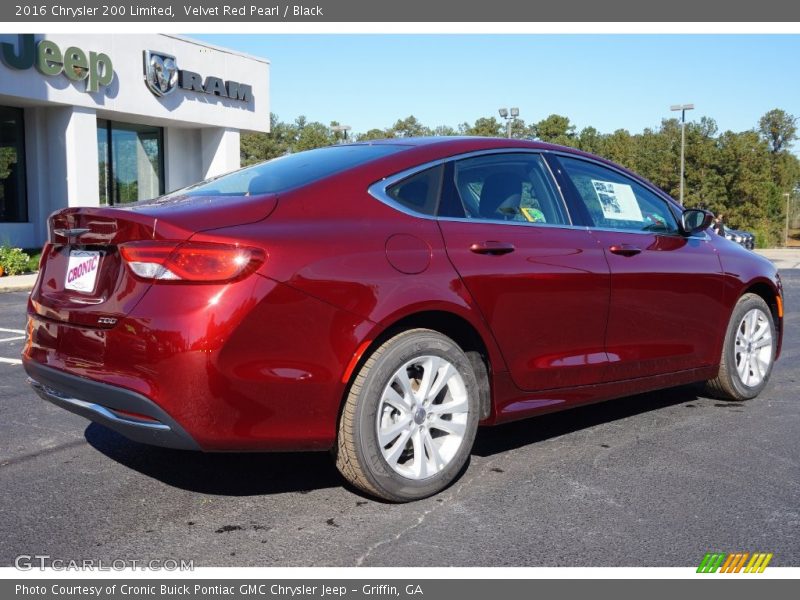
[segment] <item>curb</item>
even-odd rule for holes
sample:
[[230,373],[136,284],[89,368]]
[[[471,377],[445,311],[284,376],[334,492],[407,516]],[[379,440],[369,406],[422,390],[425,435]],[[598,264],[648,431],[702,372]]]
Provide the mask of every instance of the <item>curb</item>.
[[35,283],[38,273],[27,273],[29,274],[14,276],[7,276],[0,278],[0,293],[11,292],[30,291]]

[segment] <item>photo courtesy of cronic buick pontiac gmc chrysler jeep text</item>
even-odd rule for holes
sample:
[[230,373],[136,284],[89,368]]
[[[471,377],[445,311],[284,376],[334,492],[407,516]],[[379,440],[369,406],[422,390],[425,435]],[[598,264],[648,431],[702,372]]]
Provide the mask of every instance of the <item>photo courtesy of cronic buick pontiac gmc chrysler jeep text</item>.
[[52,215],[38,279],[29,300],[28,336],[23,358],[31,383],[41,397],[143,443],[206,451],[332,450],[340,472],[359,489],[392,501],[409,501],[437,493],[454,480],[465,466],[479,424],[491,425],[584,404],[691,382],[704,382],[713,395],[738,400],[754,397],[764,388],[780,352],[783,312],[781,281],[772,263],[707,230],[713,215],[701,210],[686,210],[652,185],[617,165],[574,150],[533,142],[478,138],[427,138],[342,145],[285,156],[124,208],[67,208]]

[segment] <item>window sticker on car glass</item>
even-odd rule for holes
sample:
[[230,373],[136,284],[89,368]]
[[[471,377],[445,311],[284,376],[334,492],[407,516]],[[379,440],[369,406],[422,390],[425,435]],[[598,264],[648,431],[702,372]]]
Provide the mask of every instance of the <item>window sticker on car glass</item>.
[[591,179],[592,183],[599,201],[605,219],[643,222],[644,218],[640,209],[632,188],[630,185]]
[[537,208],[533,207],[520,207],[520,210],[528,222],[538,222],[543,223],[547,221],[542,211]]

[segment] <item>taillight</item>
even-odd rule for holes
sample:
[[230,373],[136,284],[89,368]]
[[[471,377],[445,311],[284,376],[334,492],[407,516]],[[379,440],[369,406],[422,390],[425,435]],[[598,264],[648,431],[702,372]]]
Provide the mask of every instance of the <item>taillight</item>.
[[204,242],[142,241],[122,244],[119,248],[121,255],[133,273],[142,279],[164,281],[185,282],[218,283],[239,280],[254,272],[265,260],[264,252],[260,249],[226,244]]

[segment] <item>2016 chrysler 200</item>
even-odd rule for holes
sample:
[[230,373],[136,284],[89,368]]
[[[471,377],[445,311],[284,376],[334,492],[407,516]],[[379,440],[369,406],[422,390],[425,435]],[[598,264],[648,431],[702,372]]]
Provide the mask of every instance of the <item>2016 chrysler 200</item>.
[[709,236],[710,213],[684,209],[649,183],[612,163],[580,152],[539,143],[496,139],[434,138],[336,146],[287,156],[225,175],[156,199],[119,208],[68,208],[53,214],[38,281],[31,295],[24,364],[35,390],[45,399],[144,443],[207,451],[333,450],[338,468],[349,481],[366,492],[394,501],[416,500],[445,488],[465,466],[479,424],[490,425],[592,402],[703,380],[715,394],[736,400],[754,397],[764,388],[781,347],[782,291],[777,271],[769,262],[718,236]]

